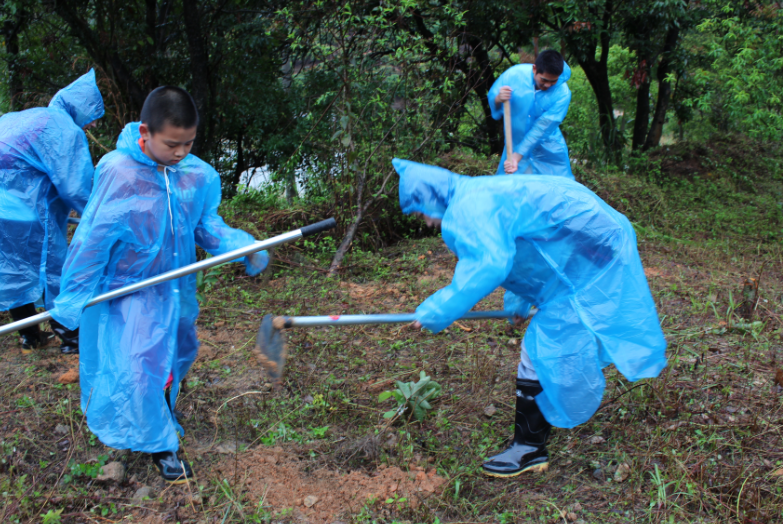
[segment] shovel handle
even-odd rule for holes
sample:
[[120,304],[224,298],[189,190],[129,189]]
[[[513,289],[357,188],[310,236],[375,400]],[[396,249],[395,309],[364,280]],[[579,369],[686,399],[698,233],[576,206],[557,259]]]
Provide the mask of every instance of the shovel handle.
[[[215,256],[162,274],[109,292],[93,298],[85,307],[88,307],[132,293],[145,288],[201,271],[267,249],[302,238],[305,234],[306,227],[315,228],[317,233],[335,226],[334,220],[330,219],[293,231],[282,234],[221,255]],[[50,312],[44,312],[19,321],[0,326],[0,335],[8,334],[23,328],[35,325],[52,318]]]
[[510,159],[513,149],[512,131],[511,112],[510,101],[503,101],[504,119],[504,129],[506,152],[506,158]]
[[[282,327],[288,328],[295,327],[334,326],[403,323],[414,322],[416,318],[416,313],[405,313],[401,314],[348,315],[319,316],[277,317],[275,325],[280,326],[278,319],[282,319]],[[507,311],[470,311],[458,320],[502,319],[514,317],[514,313]]]

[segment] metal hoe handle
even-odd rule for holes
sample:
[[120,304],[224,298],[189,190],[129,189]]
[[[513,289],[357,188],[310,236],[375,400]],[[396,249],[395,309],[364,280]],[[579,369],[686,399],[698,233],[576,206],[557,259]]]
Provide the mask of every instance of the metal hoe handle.
[[[109,292],[93,298],[85,307],[89,307],[99,303],[132,293],[142,289],[191,274],[267,249],[313,234],[332,228],[337,224],[333,218],[300,229],[282,234],[221,255],[215,256],[162,274]],[[19,321],[4,325],[0,327],[0,336],[52,319],[50,312],[44,312]]]
[[[277,317],[283,319],[283,327],[287,328],[296,327],[359,325],[401,323],[413,322],[417,319],[415,313],[404,313],[402,314],[345,315],[321,316]],[[466,314],[458,320],[501,319],[514,317],[514,313],[507,311],[473,311]]]

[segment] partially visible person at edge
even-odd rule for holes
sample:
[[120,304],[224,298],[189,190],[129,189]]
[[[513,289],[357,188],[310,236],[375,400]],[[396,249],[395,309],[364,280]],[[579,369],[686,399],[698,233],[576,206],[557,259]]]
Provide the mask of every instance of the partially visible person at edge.
[[[178,434],[184,434],[175,405],[180,384],[197,356],[198,345],[195,323],[199,311],[194,274],[166,282],[84,309],[92,297],[196,262],[196,245],[215,256],[255,243],[253,235],[227,226],[218,213],[221,196],[220,176],[211,166],[189,153],[195,140],[199,116],[192,97],[181,88],[165,86],[151,91],[141,109],[141,122],[128,124],[118,138],[117,149],[103,157],[96,168],[94,190],[69,249],[63,273],[62,290],[51,313],[57,321],[70,328],[80,327],[80,367],[81,405],[91,431],[108,447],[150,453],[164,480],[178,484],[193,476],[190,464],[181,456]],[[269,264],[266,251],[243,258],[248,275],[256,276]]]
[[[36,315],[35,302],[42,298],[46,309],[51,309],[60,290],[60,278],[67,251],[67,220],[71,210],[82,213],[91,192],[94,167],[84,129],[94,126],[94,122],[105,114],[103,100],[96,83],[93,69],[53,96],[48,108],[33,108],[0,116],[0,238],[0,250],[3,256],[0,265],[0,310],[9,310],[14,322]],[[29,350],[46,345],[53,335],[35,325],[20,330],[22,349]],[[78,353],[78,331],[71,331],[56,321],[50,321],[51,327],[61,340],[61,352],[67,354]]]
[[503,306],[520,320],[531,316],[533,306],[537,307],[524,335],[516,379],[516,412],[513,438],[505,451],[486,460],[482,470],[489,476],[510,477],[529,471],[544,471],[548,466],[547,441],[551,426],[570,428],[588,421],[599,407],[606,384],[601,369],[612,363],[630,381],[657,376],[666,365],[665,341],[637,249],[635,233],[629,221],[581,184],[565,178],[540,175],[497,177],[469,177],[457,175],[444,169],[396,159],[392,163],[400,175],[399,196],[403,213],[420,215],[430,226],[441,227],[444,242],[458,258],[451,284],[426,299],[417,309],[415,327],[424,327],[437,334],[473,308],[477,303],[500,286],[506,289]]
[[513,151],[510,156],[505,147],[496,174],[542,174],[560,176],[573,179],[567,145],[559,127],[566,116],[571,98],[571,93],[566,83],[570,79],[571,70],[557,51],[545,50],[538,55],[534,64],[522,64],[513,66],[504,72],[494,83],[488,94],[488,99],[493,119],[503,120],[503,102],[510,100],[512,128]]

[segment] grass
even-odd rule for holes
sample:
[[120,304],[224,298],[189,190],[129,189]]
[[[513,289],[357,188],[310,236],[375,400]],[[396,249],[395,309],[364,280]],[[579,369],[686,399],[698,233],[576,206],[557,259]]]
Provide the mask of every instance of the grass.
[[[779,241],[753,234],[753,223],[740,224],[741,233],[716,229],[723,222],[682,221],[687,205],[697,215],[695,204],[678,204],[672,186],[616,174],[591,174],[590,182],[616,207],[626,197],[629,214],[640,223],[639,247],[669,346],[669,365],[657,379],[630,384],[611,367],[606,370],[607,388],[601,410],[587,423],[571,430],[555,429],[550,440],[551,469],[541,476],[499,480],[477,474],[482,459],[500,450],[511,433],[514,376],[522,333],[501,320],[474,322],[433,335],[394,326],[298,329],[288,331],[289,358],[283,386],[275,389],[264,380],[250,352],[262,314],[326,314],[412,311],[422,300],[449,281],[455,260],[437,238],[409,240],[379,251],[351,253],[339,278],[330,279],[308,267],[324,267],[330,254],[316,247],[288,246],[268,280],[246,278],[237,266],[221,267],[205,295],[198,329],[202,343],[199,359],[187,378],[178,406],[187,416],[183,446],[199,477],[188,486],[163,487],[147,455],[107,449],[84,426],[77,385],[62,386],[56,378],[76,362],[49,350],[22,355],[11,336],[2,340],[0,400],[0,518],[4,522],[158,522],[300,522],[299,508],[274,507],[245,489],[240,462],[250,448],[279,448],[298,457],[303,476],[323,468],[374,472],[384,465],[410,470],[415,464],[434,468],[448,481],[443,492],[416,505],[403,497],[365,502],[358,511],[338,517],[342,522],[522,522],[757,523],[783,521],[782,387],[774,379],[783,359],[783,260]],[[383,416],[391,404],[377,400],[380,392],[393,390],[395,381],[414,381],[423,370],[443,387],[423,422],[389,424]],[[120,483],[95,482],[92,474],[102,461],[125,462],[128,476]],[[743,283],[748,276],[759,279],[758,304],[749,319],[739,317]],[[670,212],[661,222],[643,220],[654,194]],[[774,209],[729,209],[725,215],[736,218],[750,212],[774,225]],[[483,309],[499,308],[503,298],[496,291],[479,306]],[[150,500],[131,499],[143,484],[154,487]],[[773,176],[764,197],[775,198],[776,180]],[[248,217],[238,212],[231,222],[243,224]],[[489,418],[483,412],[490,403],[498,410]]]

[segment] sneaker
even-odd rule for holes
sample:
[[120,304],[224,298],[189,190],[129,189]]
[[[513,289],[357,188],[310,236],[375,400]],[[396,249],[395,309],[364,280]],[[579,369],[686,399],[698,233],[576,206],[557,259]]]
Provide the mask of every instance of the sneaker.
[[192,470],[188,462],[179,458],[177,452],[167,451],[152,454],[153,462],[159,470],[164,480],[172,484],[181,484],[194,477]]

